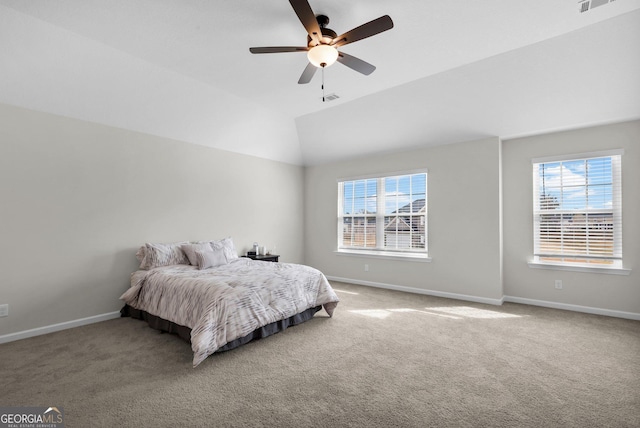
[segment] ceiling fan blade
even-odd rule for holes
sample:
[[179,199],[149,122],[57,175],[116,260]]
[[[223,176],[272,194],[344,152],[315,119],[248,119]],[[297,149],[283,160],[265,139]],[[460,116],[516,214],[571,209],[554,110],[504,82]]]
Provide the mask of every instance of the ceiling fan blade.
[[364,61],[356,57],[347,54],[340,51],[338,56],[337,61],[350,68],[365,75],[369,75],[375,71],[376,67],[371,64]]
[[289,0],[291,5],[311,38],[316,44],[320,43],[322,36],[321,30],[318,24],[316,17],[307,0]]
[[290,52],[307,51],[310,49],[307,47],[252,47],[248,49],[254,54],[273,53]]
[[298,82],[298,84],[306,84],[310,82],[314,75],[317,69],[317,67],[310,63],[309,62],[302,74]]
[[335,38],[331,45],[338,47],[364,39],[388,30],[393,28],[393,22],[387,14],[381,17],[364,24],[349,31]]

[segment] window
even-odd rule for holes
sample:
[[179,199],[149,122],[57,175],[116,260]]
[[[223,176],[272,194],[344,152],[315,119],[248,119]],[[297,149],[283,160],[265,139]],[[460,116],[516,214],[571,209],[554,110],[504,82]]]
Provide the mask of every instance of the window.
[[554,158],[533,160],[534,204],[534,262],[594,267],[622,268],[621,162],[622,151],[581,154],[570,158]]
[[427,224],[426,219],[427,175],[425,171],[398,175],[379,177],[339,180],[338,203],[338,249],[364,251],[372,254],[405,255],[427,256]]

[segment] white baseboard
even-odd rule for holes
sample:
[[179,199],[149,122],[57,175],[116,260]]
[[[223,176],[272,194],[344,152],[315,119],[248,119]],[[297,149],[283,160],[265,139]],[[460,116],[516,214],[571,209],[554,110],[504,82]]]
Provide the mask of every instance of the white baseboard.
[[598,308],[577,305],[546,301],[510,296],[504,296],[504,301],[509,302],[550,308],[578,312],[614,317],[635,320],[640,320],[640,313],[636,313]]
[[349,283],[393,290],[426,295],[474,302],[495,305],[499,306],[503,304],[503,299],[494,299],[468,295],[424,289],[376,282],[359,280],[332,276],[327,276],[327,279],[335,281]]
[[65,322],[33,329],[23,331],[0,336],[0,344],[14,341],[50,333],[99,322],[118,318],[122,315],[117,311],[115,312],[107,313],[80,319]]
[[635,320],[640,320],[640,313],[629,312],[590,307],[577,305],[554,302],[509,296],[504,296],[500,299],[493,299],[447,292],[421,289],[390,284],[331,276],[327,276],[327,279],[335,281],[375,287],[413,293],[454,299],[501,306],[504,302],[516,303],[550,308],[578,312]]

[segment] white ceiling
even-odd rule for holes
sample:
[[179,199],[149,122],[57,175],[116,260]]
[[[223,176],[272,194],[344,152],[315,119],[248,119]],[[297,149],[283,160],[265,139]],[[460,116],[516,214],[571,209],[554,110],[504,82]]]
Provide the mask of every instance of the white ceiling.
[[0,0],[0,102],[295,164],[317,164],[380,152],[471,140],[488,136],[511,137],[640,118],[640,1],[620,0],[579,14],[577,0],[538,0],[532,3],[507,0],[461,1],[310,0],[313,11],[330,16],[330,27],[339,34],[388,13],[396,26],[391,30],[340,48],[378,67],[372,75],[364,76],[338,64],[325,69],[325,92],[338,94],[340,99],[322,104],[319,72],[308,86],[296,83],[307,62],[304,53],[252,55],[247,49],[252,46],[305,46],[307,35],[289,3],[283,0],[212,1],[208,0]]

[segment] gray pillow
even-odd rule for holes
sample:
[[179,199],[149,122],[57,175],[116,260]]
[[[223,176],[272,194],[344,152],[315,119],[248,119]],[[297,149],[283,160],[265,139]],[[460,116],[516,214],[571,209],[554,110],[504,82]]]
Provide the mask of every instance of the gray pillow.
[[180,247],[182,244],[186,244],[189,242],[180,242],[171,244],[149,243],[145,243],[145,254],[140,266],[141,269],[151,269],[157,267],[171,265],[186,264],[190,263],[187,257]]
[[188,259],[190,264],[194,266],[198,266],[198,261],[196,255],[196,251],[211,251],[212,249],[211,245],[207,242],[204,243],[186,244],[181,245],[181,249],[183,250],[186,255]]
[[195,253],[196,256],[198,269],[202,270],[227,264],[228,263],[223,250],[219,249],[220,250],[210,250],[200,251],[196,250]]

